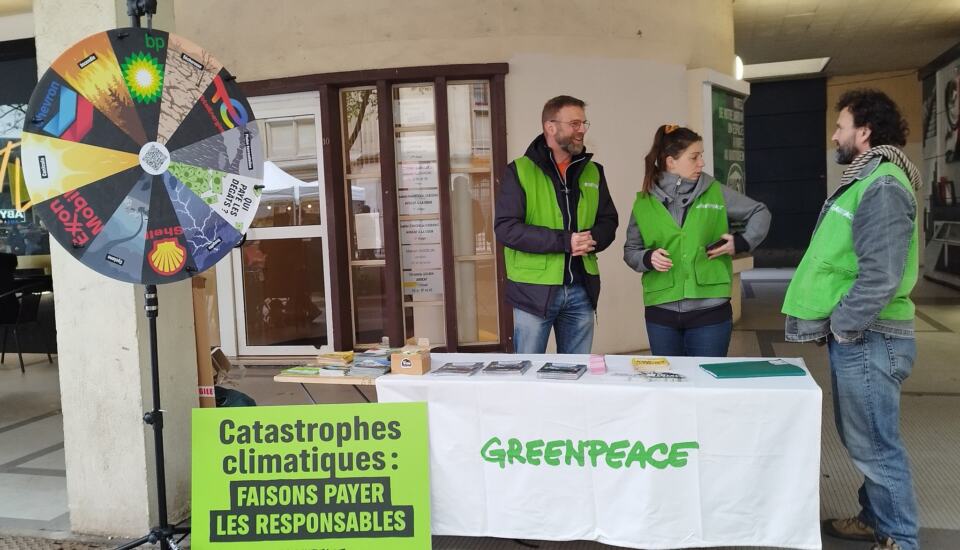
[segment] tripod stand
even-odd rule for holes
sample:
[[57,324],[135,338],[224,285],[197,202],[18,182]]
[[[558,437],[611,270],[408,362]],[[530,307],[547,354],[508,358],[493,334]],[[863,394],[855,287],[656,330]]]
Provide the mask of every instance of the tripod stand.
[[163,413],[161,409],[156,320],[158,313],[157,285],[150,284],[145,286],[145,312],[148,322],[150,349],[153,409],[149,412],[145,413],[143,419],[145,423],[153,427],[156,465],[155,469],[159,525],[152,528],[147,535],[117,548],[117,550],[128,550],[149,543],[160,543],[163,550],[174,550],[178,548],[173,539],[176,535],[190,533],[189,527],[172,526],[168,523],[163,442]]
[[[166,495],[165,466],[163,444],[163,413],[161,409],[156,320],[158,313],[157,285],[149,284],[145,288],[145,314],[147,318],[149,330],[153,409],[143,415],[145,424],[153,426],[155,454],[155,472],[157,484],[157,507],[159,518],[159,525],[152,528],[148,534],[117,548],[117,550],[128,550],[146,544],[154,544],[159,542],[163,550],[177,550],[177,544],[173,541],[174,535],[190,533],[189,527],[171,526],[168,521]],[[127,0],[127,13],[131,18],[131,27],[140,28],[140,17],[146,15],[148,22],[148,28],[152,27],[152,17],[156,12],[158,0]]]

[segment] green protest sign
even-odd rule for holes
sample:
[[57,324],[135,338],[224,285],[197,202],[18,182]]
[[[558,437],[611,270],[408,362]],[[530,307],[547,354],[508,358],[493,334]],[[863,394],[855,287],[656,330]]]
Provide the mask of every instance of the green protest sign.
[[713,176],[723,183],[743,194],[745,187],[744,99],[742,95],[731,92],[718,87],[712,87],[712,127],[714,172]]
[[431,547],[426,403],[374,404],[194,409],[192,420],[192,548],[260,548],[361,550],[370,549],[422,549]]

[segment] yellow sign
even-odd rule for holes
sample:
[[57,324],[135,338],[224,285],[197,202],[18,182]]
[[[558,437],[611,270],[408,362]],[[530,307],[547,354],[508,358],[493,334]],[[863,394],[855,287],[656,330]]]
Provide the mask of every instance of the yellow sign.
[[[18,212],[24,212],[30,208],[32,204],[26,191],[21,168],[20,159],[15,159],[13,168],[10,175],[11,200],[13,207]],[[2,193],[6,179],[8,165],[10,156],[13,150],[20,146],[22,142],[14,142],[10,141],[0,152],[0,185],[0,193]]]

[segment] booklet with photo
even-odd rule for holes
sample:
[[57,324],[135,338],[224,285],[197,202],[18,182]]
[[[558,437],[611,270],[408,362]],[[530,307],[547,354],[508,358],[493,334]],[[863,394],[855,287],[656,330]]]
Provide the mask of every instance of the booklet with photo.
[[391,368],[389,364],[386,365],[377,363],[360,361],[355,361],[353,366],[349,369],[348,376],[357,376],[376,377],[390,372]]
[[432,375],[439,376],[451,375],[454,376],[469,376],[474,374],[482,368],[483,368],[484,363],[480,362],[448,362],[431,373]]
[[358,355],[355,358],[352,364],[354,367],[361,366],[368,367],[385,366],[389,367],[390,363],[390,359],[389,356],[377,357],[370,357]]
[[576,380],[587,370],[587,365],[581,364],[570,363],[548,362],[537,371],[538,378],[551,379]]
[[317,375],[320,367],[314,366],[302,365],[288,368],[281,371],[280,375],[299,376],[304,376]]
[[528,360],[501,360],[492,362],[483,369],[482,373],[485,375],[522,375],[531,367],[532,363]]

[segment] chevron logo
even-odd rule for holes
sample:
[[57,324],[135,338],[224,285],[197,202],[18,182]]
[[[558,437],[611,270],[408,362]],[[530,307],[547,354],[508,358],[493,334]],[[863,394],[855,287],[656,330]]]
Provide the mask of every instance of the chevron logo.
[[59,112],[42,128],[45,132],[66,140],[78,142],[82,140],[92,128],[93,108],[91,103],[67,87],[63,87],[60,92],[59,105]]

